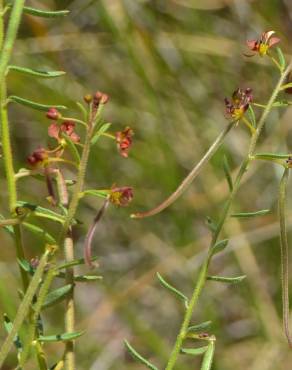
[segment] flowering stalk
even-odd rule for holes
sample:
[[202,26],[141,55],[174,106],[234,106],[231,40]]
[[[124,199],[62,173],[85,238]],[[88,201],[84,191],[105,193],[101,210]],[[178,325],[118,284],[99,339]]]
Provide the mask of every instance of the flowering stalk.
[[239,188],[243,176],[253,158],[254,152],[260,135],[265,123],[267,117],[281,89],[281,87],[292,68],[292,60],[286,69],[282,74],[264,110],[260,119],[256,130],[252,136],[247,156],[242,162],[237,176],[234,183],[234,186],[225,205],[224,209],[212,238],[206,259],[200,270],[198,280],[193,292],[189,305],[186,310],[182,324],[167,365],[165,370],[172,370],[176,364],[183,342],[186,337],[186,330],[189,326],[192,315],[207,278],[208,269],[212,256],[211,251],[217,241],[224,224],[227,217],[234,198]]

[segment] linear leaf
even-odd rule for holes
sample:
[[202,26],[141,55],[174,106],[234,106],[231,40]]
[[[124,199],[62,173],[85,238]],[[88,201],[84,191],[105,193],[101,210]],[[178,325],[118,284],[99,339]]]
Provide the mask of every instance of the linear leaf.
[[62,17],[67,15],[71,12],[68,10],[50,11],[43,10],[31,7],[26,6],[24,7],[23,8],[23,12],[31,15],[46,18],[51,18]]
[[38,341],[43,342],[58,342],[63,341],[61,342],[74,340],[77,338],[83,335],[84,333],[84,331],[80,331],[78,332],[66,333],[53,335],[47,336],[40,336],[38,337]]
[[12,95],[8,97],[8,101],[12,101],[19,104],[26,106],[39,111],[47,111],[51,108],[53,107],[59,110],[64,110],[68,108],[62,105],[48,105],[42,104],[17,96]]
[[98,130],[91,140],[91,143],[92,145],[95,144],[102,134],[103,134],[110,128],[111,124],[112,123],[106,123],[102,125]]
[[213,360],[215,348],[215,340],[211,340],[209,343],[208,348],[205,353],[204,356],[201,368],[201,370],[211,370],[211,368]]
[[60,302],[65,299],[68,294],[71,290],[72,289],[72,285],[71,284],[67,284],[67,285],[52,291],[47,294],[44,304],[42,306],[43,309],[50,307]]
[[282,71],[285,69],[286,65],[286,61],[283,53],[280,47],[276,47],[276,51],[278,55],[278,58],[280,66]]
[[108,197],[110,191],[108,190],[102,190],[88,189],[90,190],[86,190],[82,193],[85,195],[91,195],[103,198],[107,198],[107,195]]
[[237,213],[231,214],[230,217],[243,218],[247,218],[260,216],[268,214],[270,211],[269,209],[266,209],[262,210],[253,212]]
[[22,269],[27,272],[31,274],[33,274],[34,270],[31,265],[27,260],[23,259],[17,259],[18,262]]
[[251,105],[249,105],[248,109],[248,113],[250,120],[251,124],[252,122],[253,127],[256,127],[256,117],[253,109]]
[[[5,329],[8,334],[10,333],[13,327],[13,324],[7,315],[8,314],[4,314],[4,325]],[[23,347],[19,337],[17,334],[14,339],[14,343],[15,347],[19,350],[22,350]]]
[[227,157],[225,156],[224,155],[223,162],[223,168],[224,172],[229,188],[230,191],[234,190],[233,189],[233,182],[231,174],[230,168]]
[[181,292],[177,289],[164,280],[162,276],[157,272],[156,274],[158,279],[162,286],[170,291],[186,302],[188,302],[188,298]]
[[190,355],[194,355],[196,356],[204,354],[208,348],[208,346],[202,346],[204,347],[194,348],[183,348],[181,349],[181,353]]
[[241,275],[243,276],[234,277],[230,277],[212,276],[207,276],[207,280],[209,280],[219,282],[226,283],[235,284],[239,283],[246,278],[246,275]]
[[135,359],[139,361],[143,364],[147,366],[149,369],[154,370],[158,370],[158,368],[156,367],[143,357],[127,342],[129,341],[124,340],[124,342],[129,352]]
[[203,322],[199,324],[191,326],[186,330],[189,332],[200,332],[209,328],[212,322],[210,321],[205,321],[207,322]]
[[[92,282],[94,281],[101,280],[104,278],[100,275],[75,275],[74,277],[74,281],[81,282]],[[66,274],[63,272],[59,272],[57,276],[59,278],[66,278]]]
[[46,71],[31,69],[29,68],[12,65],[11,65],[8,67],[9,71],[13,71],[31,76],[33,76],[43,78],[54,78],[59,77],[65,74],[67,72],[61,71]]
[[23,222],[22,225],[27,229],[33,233],[42,237],[49,243],[52,244],[56,244],[56,240],[45,230],[40,227],[33,224],[27,223],[28,222]]
[[290,157],[291,155],[291,154],[269,153],[258,153],[254,155],[255,160],[256,159],[286,159]]
[[227,239],[223,239],[225,240],[222,240],[218,242],[212,247],[211,253],[212,257],[213,255],[218,253],[224,250],[228,244],[229,240]]
[[[59,270],[64,269],[74,266],[81,265],[85,264],[85,262],[84,258],[79,258],[81,259],[77,259],[61,265],[56,267],[58,268],[57,269]],[[97,255],[96,257],[92,257],[91,261],[96,261],[98,259]],[[95,265],[96,267],[96,262]]]
[[65,217],[49,209],[39,206],[26,202],[22,201],[18,201],[17,204],[19,207],[23,207],[24,209],[28,209],[33,215],[37,217],[50,219],[57,222],[64,223]]

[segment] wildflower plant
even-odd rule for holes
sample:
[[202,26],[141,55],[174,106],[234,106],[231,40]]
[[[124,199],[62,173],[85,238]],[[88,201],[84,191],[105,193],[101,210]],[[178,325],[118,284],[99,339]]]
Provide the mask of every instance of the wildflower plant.
[[[45,104],[26,99],[15,94],[7,96],[6,76],[11,73],[25,74],[32,78],[56,78],[64,75],[64,71],[41,71],[22,66],[11,65],[10,60],[22,14],[27,13],[34,16],[52,19],[68,15],[68,11],[45,11],[25,6],[23,0],[17,0],[12,3],[0,1],[0,28],[1,32],[0,82],[1,136],[3,156],[8,193],[9,215],[1,215],[0,224],[1,232],[8,232],[14,240],[18,264],[22,282],[21,302],[14,318],[4,314],[3,323],[8,334],[0,350],[0,368],[3,368],[7,356],[14,345],[17,354],[16,359],[17,369],[24,369],[29,358],[33,357],[36,361],[36,366],[41,370],[63,369],[72,370],[76,369],[74,341],[84,333],[75,329],[75,318],[74,295],[77,282],[99,281],[101,277],[96,271],[97,265],[91,251],[91,243],[97,224],[108,206],[124,207],[130,203],[133,197],[132,187],[109,184],[108,189],[85,189],[85,178],[90,151],[97,145],[99,140],[108,138],[113,139],[113,144],[118,146],[116,153],[120,153],[121,157],[127,157],[132,143],[132,129],[128,127],[115,133],[109,133],[111,124],[104,121],[104,109],[109,100],[109,95],[99,91],[85,95],[83,102],[78,102],[76,106],[78,112],[78,116],[65,114],[67,107],[53,103]],[[23,167],[16,170],[13,155],[10,134],[9,110],[15,103],[33,109],[43,111],[44,115],[43,119],[48,125],[47,138],[51,145],[37,147],[27,157],[23,156]],[[101,207],[85,235],[84,258],[75,259],[73,229],[78,222],[76,216],[80,202],[85,196],[98,197],[101,202]],[[42,319],[44,309],[62,301],[65,302],[64,320],[65,324],[65,332],[48,335]],[[27,177],[36,178],[43,182],[47,195],[42,204],[28,202],[20,197],[22,179]],[[41,255],[28,261],[23,239],[23,233],[33,233],[42,237],[43,243],[39,249]],[[64,345],[64,354],[55,364],[46,354],[46,342],[59,342]],[[40,218],[59,225],[59,232],[54,236],[36,222]],[[85,264],[89,268],[95,269],[87,275],[75,275],[75,266]],[[51,284],[56,279],[64,280],[64,284],[57,289],[52,289]],[[67,178],[64,172],[68,165],[75,173],[73,177]]]
[[[283,174],[279,186],[278,210],[279,215],[280,233],[282,300],[283,322],[284,330],[289,346],[292,347],[292,342],[289,324],[288,259],[288,245],[286,227],[286,200],[288,177],[291,166],[291,153],[261,153],[257,151],[257,145],[269,114],[274,108],[287,106],[291,103],[282,97],[292,86],[290,79],[290,74],[292,67],[292,61],[287,64],[282,51],[278,45],[280,41],[273,31],[266,31],[256,40],[247,40],[247,46],[254,54],[248,56],[258,56],[270,59],[276,67],[276,72],[279,76],[278,81],[266,103],[258,102],[256,90],[249,87],[236,89],[230,99],[225,97],[225,114],[227,121],[226,126],[200,160],[172,194],[156,207],[148,211],[134,213],[130,217],[137,219],[153,216],[167,208],[182,195],[221,145],[230,131],[239,128],[241,123],[247,126],[250,137],[249,146],[234,179],[231,173],[229,164],[224,159],[223,166],[229,189],[229,193],[221,214],[217,220],[212,222],[210,229],[210,244],[201,267],[190,298],[170,284],[157,272],[157,276],[162,286],[182,300],[185,308],[180,328],[164,370],[172,370],[179,367],[179,359],[181,354],[193,356],[203,356],[200,370],[208,370],[212,368],[216,339],[210,328],[211,321],[201,323],[193,322],[193,316],[201,294],[208,281],[214,281],[222,283],[240,283],[246,276],[209,276],[209,268],[214,255],[223,251],[228,246],[228,239],[221,239],[221,232],[229,217],[247,218],[252,217],[259,217],[271,211],[267,210],[253,210],[249,212],[232,213],[232,206],[245,175],[254,162],[258,160],[264,160],[283,168]],[[140,354],[126,341],[128,349],[136,359],[152,370],[158,370],[157,366],[151,363]],[[193,346],[189,346],[190,340],[193,340]]]

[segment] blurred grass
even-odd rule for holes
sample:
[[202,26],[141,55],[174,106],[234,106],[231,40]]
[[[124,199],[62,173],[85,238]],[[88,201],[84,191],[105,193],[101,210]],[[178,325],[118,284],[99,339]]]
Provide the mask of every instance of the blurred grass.
[[[136,221],[128,219],[129,212],[151,208],[171,193],[208,147],[225,124],[223,101],[238,86],[253,87],[256,102],[265,102],[277,78],[277,72],[263,60],[243,57],[245,40],[265,30],[274,29],[280,35],[285,53],[292,54],[290,43],[292,7],[289,1],[197,0],[130,0],[60,1],[30,1],[31,5],[59,9],[67,7],[73,12],[64,20],[42,20],[29,16],[24,17],[14,55],[14,64],[68,71],[66,77],[50,81],[39,79],[32,82],[16,74],[9,76],[9,88],[11,93],[49,104],[66,104],[77,114],[75,103],[86,93],[101,89],[111,96],[105,115],[116,131],[129,124],[135,130],[135,142],[129,159],[125,160],[119,156],[111,142],[102,141],[91,155],[87,180],[88,187],[104,188],[113,184],[134,186],[135,197],[130,209],[110,210],[99,227],[94,246],[95,253],[100,256],[101,271],[104,276],[103,284],[77,285],[78,329],[87,328],[87,335],[78,340],[78,368],[95,370],[143,369],[127,355],[122,338],[127,338],[139,351],[163,368],[180,323],[183,307],[158,285],[155,276],[156,270],[189,294],[210,236],[205,223],[205,216],[216,218],[219,214],[228,191],[222,168],[223,155],[227,153],[234,172],[246,150],[248,134],[242,125],[233,131],[202,174],[180,200],[167,210],[151,219]],[[211,268],[217,274],[247,274],[247,279],[239,286],[226,287],[212,282],[208,283],[194,317],[194,322],[213,320],[212,329],[217,338],[214,370],[289,370],[292,358],[281,332],[281,310],[279,252],[276,206],[277,186],[280,174],[278,169],[264,163],[252,164],[234,205],[235,212],[272,207],[272,214],[250,221],[228,220],[224,234],[231,237],[230,246],[224,254],[216,259]],[[46,144],[48,123],[43,115],[19,106],[13,106],[10,113],[17,170],[26,165],[26,158],[36,146]],[[17,293],[8,296],[7,291],[16,293],[18,278],[14,262],[14,250],[10,239],[1,232],[2,246],[0,272],[0,312],[14,313],[18,302]],[[283,112],[272,112],[260,145],[262,151],[291,151],[291,108]],[[81,255],[86,228],[92,221],[100,202],[87,197],[77,217],[85,223],[76,229],[77,255]],[[22,199],[46,204],[46,192],[41,183],[26,179],[18,183]],[[62,308],[48,309],[44,317],[49,334],[62,331]],[[26,232],[25,237],[28,258],[40,254],[38,239]],[[181,356],[179,368],[183,370],[199,368],[199,359],[191,359]],[[3,214],[7,209],[5,183],[2,175],[0,196]],[[62,354],[53,344],[47,346],[52,361]],[[69,168],[67,176],[72,176]]]

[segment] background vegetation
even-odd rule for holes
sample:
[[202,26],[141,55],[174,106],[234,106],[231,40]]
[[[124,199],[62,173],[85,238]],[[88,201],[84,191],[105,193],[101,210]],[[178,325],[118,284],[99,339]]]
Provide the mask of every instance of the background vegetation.
[[[207,216],[217,217],[228,192],[221,161],[225,152],[235,172],[245,152],[249,134],[242,124],[230,134],[225,143],[184,196],[163,213],[145,220],[130,220],[129,213],[152,208],[173,191],[226,124],[223,100],[239,86],[253,88],[256,102],[266,102],[277,78],[275,69],[258,58],[243,58],[245,39],[256,37],[263,31],[273,29],[281,37],[283,50],[291,54],[292,4],[289,0],[250,1],[242,0],[100,0],[46,1],[42,6],[54,9],[71,9],[70,15],[62,20],[45,20],[25,15],[16,45],[13,64],[67,71],[67,76],[54,80],[38,79],[33,85],[20,75],[10,74],[8,84],[12,92],[42,102],[64,104],[76,109],[74,103],[87,93],[101,90],[111,95],[105,114],[115,132],[128,125],[135,130],[134,145],[128,159],[121,158],[110,140],[100,142],[91,156],[88,183],[103,189],[113,184],[134,186],[135,197],[129,208],[109,210],[99,225],[94,244],[94,253],[100,256],[100,272],[104,277],[103,282],[77,285],[77,330],[86,328],[87,335],[77,340],[78,369],[103,370],[143,369],[126,352],[123,342],[125,337],[142,353],[158,365],[165,365],[181,319],[183,307],[159,285],[155,276],[157,270],[186,293],[190,293],[210,236],[205,220]],[[213,261],[211,271],[219,275],[247,274],[247,279],[239,285],[228,286],[209,281],[193,318],[198,322],[211,319],[217,340],[214,370],[287,370],[291,368],[292,355],[285,341],[281,326],[281,309],[279,251],[277,211],[277,188],[282,170],[269,164],[257,162],[252,165],[234,205],[235,212],[269,208],[274,212],[260,218],[240,221],[230,218],[223,232],[230,237],[229,247]],[[37,146],[46,144],[48,123],[43,114],[16,105],[11,112],[16,169],[26,166],[26,158]],[[12,240],[1,230],[0,297],[0,313],[14,314],[19,301],[16,287],[19,279]],[[269,118],[265,130],[274,133],[260,143],[261,151],[291,152],[291,108],[280,114],[275,111]],[[98,199],[87,198],[77,216],[83,223],[74,230],[77,246],[76,254],[81,256],[86,231],[101,204]],[[40,203],[46,204],[46,192],[43,184],[28,179],[21,182],[23,200],[32,201],[38,196]],[[62,330],[63,312],[60,307],[46,310],[45,320],[53,332]],[[40,255],[38,239],[26,232],[25,239],[27,256],[33,257]],[[199,359],[181,358],[180,370],[199,369]],[[1,209],[5,212],[7,195],[2,174],[0,190]],[[59,348],[49,344],[52,359],[61,357]],[[38,1],[29,1],[30,6],[40,5]],[[292,214],[289,210],[289,225],[291,229]],[[0,340],[4,339],[5,333],[3,329]]]

